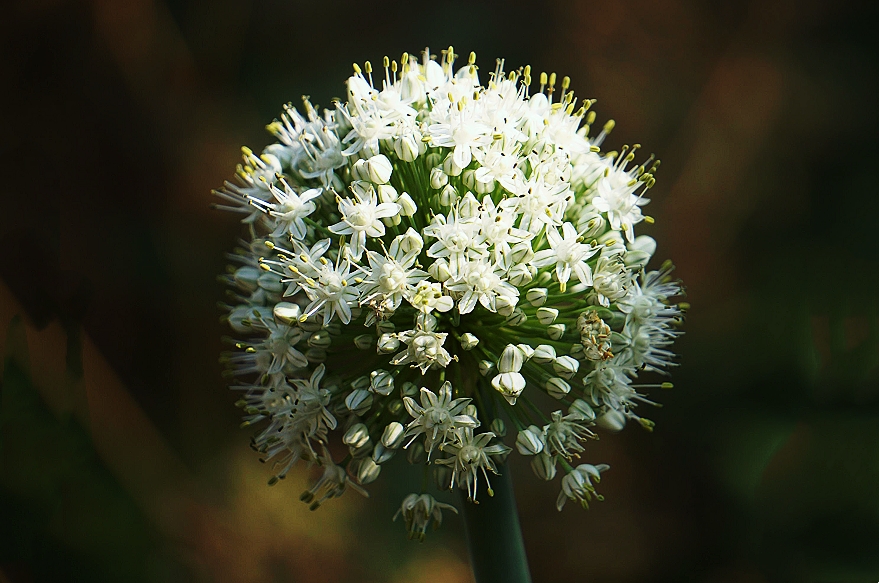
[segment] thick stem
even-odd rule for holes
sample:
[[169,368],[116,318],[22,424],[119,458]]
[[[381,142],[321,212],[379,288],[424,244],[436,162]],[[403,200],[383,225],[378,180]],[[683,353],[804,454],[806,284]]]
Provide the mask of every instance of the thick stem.
[[487,496],[485,491],[481,492],[479,504],[470,503],[462,494],[468,546],[471,562],[476,583],[530,583],[531,579],[526,557],[510,475],[509,467],[505,464],[499,468],[500,476],[491,475],[491,484],[494,491],[494,497]]

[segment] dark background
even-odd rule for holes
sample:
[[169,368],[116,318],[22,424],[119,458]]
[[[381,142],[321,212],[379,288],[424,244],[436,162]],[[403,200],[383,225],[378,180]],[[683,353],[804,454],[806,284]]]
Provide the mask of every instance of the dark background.
[[257,462],[220,373],[222,287],[216,280],[241,229],[234,216],[210,210],[211,190],[232,174],[243,143],[258,150],[271,141],[262,127],[303,94],[324,105],[342,92],[351,63],[453,44],[461,55],[475,49],[484,73],[496,59],[571,76],[577,96],[597,98],[598,118],[618,120],[606,147],[638,142],[663,160],[650,207],[659,258],[673,258],[691,303],[674,389],[656,396],[665,406],[647,414],[658,423],[652,435],[634,427],[589,445],[585,460],[612,465],[600,488],[607,500],[586,511],[553,508],[559,482],[542,484],[524,467],[514,467],[524,535],[535,582],[866,582],[879,580],[879,289],[876,10],[845,2],[754,1],[725,4],[689,0],[597,2],[296,2],[277,0],[20,0],[4,7],[0,25],[0,327],[4,360],[0,401],[0,581],[469,582],[461,519],[453,516],[424,545],[410,544],[390,517],[410,486],[405,468],[383,474],[366,501],[353,492],[312,514],[297,500],[310,475],[303,469],[272,489],[264,485],[271,471]]

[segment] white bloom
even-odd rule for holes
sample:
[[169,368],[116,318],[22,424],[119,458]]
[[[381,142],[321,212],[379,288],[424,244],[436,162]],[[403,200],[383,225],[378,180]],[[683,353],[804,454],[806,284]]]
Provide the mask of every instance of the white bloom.
[[451,454],[449,458],[437,459],[436,463],[449,466],[454,470],[451,485],[453,489],[456,483],[462,488],[467,490],[469,500],[474,501],[478,486],[479,472],[483,474],[488,486],[489,495],[492,495],[487,471],[497,474],[497,466],[494,457],[506,455],[512,449],[502,444],[488,445],[495,436],[491,431],[474,436],[472,428],[466,427],[456,432],[456,441],[445,444],[442,448],[444,452]]
[[438,528],[442,520],[441,510],[449,510],[457,514],[457,509],[448,504],[438,502],[431,496],[427,494],[409,494],[404,499],[400,508],[394,516],[394,521],[401,514],[405,520],[409,540],[424,540],[427,528],[432,522],[434,528]]
[[[638,378],[642,371],[667,372],[677,360],[672,351],[687,306],[675,299],[683,293],[669,266],[645,272],[657,248],[654,239],[634,234],[635,225],[650,218],[641,214],[658,162],[632,166],[638,146],[607,155],[600,148],[615,124],[608,120],[596,136],[593,100],[575,100],[569,79],[543,74],[533,80],[528,66],[505,73],[502,59],[482,84],[474,53],[461,67],[451,46],[438,59],[429,52],[357,66],[346,84],[346,101],[321,112],[305,98],[299,111],[289,105],[268,128],[277,140],[259,153],[245,148],[235,178],[217,192],[222,208],[241,214],[247,233],[222,280],[230,286],[226,320],[236,335],[235,352],[222,356],[236,385],[245,426],[261,424],[252,444],[265,461],[272,460],[275,484],[300,460],[325,467],[324,477],[302,498],[314,507],[357,483],[367,484],[382,476],[382,466],[405,444],[409,463],[432,465],[439,484],[464,487],[474,500],[479,478],[497,471],[514,441],[539,478],[549,480],[565,469],[559,506],[568,498],[587,502],[602,466],[569,467],[572,459],[584,454],[591,426],[618,431],[632,418],[649,430],[653,423],[636,415],[635,406],[653,403],[640,391],[669,384],[645,385]],[[429,496],[412,494],[399,507],[411,536],[420,540],[429,524],[439,524],[441,505]],[[340,438],[350,454],[343,467],[331,460],[325,445]],[[543,411],[540,392],[564,403],[568,413]],[[519,433],[508,435],[500,411]],[[425,386],[419,391],[413,367],[422,373]],[[475,436],[481,418],[490,431]]]
[[568,499],[574,500],[578,501],[583,508],[588,508],[588,503],[594,497],[600,501],[604,498],[596,492],[592,481],[596,483],[600,482],[600,473],[609,469],[609,466],[602,464],[595,466],[588,464],[581,464],[565,475],[562,481],[562,489],[557,500],[557,509],[561,511]]
[[410,445],[418,435],[425,434],[425,448],[430,456],[435,447],[444,444],[459,429],[468,428],[472,429],[479,425],[479,421],[471,415],[462,414],[463,409],[471,402],[471,398],[464,398],[452,399],[452,388],[451,383],[447,381],[442,386],[437,394],[426,388],[421,388],[420,406],[415,400],[408,396],[403,399],[406,410],[415,419],[407,425],[406,435],[412,437],[406,446]]
[[396,203],[379,203],[374,190],[371,186],[367,188],[358,185],[351,189],[355,196],[354,200],[347,198],[339,200],[338,206],[343,220],[329,227],[330,232],[340,235],[353,235],[349,246],[353,260],[359,260],[365,247],[366,237],[380,237],[384,235],[386,229],[380,219],[393,216],[400,212],[400,205]]
[[585,285],[593,285],[591,269],[586,261],[598,252],[599,248],[579,242],[580,237],[573,225],[566,221],[562,226],[562,235],[554,228],[548,228],[546,232],[551,249],[540,251],[536,253],[532,262],[537,268],[555,264],[555,275],[560,284],[560,290],[564,292],[572,273]]

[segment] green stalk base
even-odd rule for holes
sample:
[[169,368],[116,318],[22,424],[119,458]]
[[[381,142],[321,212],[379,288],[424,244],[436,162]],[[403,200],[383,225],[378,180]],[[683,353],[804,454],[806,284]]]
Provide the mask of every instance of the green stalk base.
[[463,509],[470,559],[476,583],[531,583],[531,577],[529,572],[512,484],[509,467],[505,465],[499,468],[500,476],[491,475],[491,484],[494,491],[494,497],[487,496],[486,489],[480,488],[479,504],[473,504],[463,495]]

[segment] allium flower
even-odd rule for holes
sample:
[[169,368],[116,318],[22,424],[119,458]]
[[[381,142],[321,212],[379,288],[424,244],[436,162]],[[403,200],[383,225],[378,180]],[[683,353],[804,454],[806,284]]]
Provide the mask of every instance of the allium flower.
[[[555,74],[533,80],[528,66],[507,73],[502,62],[482,80],[473,55],[461,68],[451,47],[440,57],[404,54],[398,63],[385,57],[380,80],[369,63],[347,80],[347,101],[321,113],[306,99],[302,114],[290,105],[268,128],[277,140],[258,155],[246,148],[235,178],[218,191],[222,208],[242,214],[249,233],[226,280],[231,287],[228,317],[238,351],[226,357],[247,425],[265,424],[252,445],[274,467],[276,483],[300,460],[323,467],[323,476],[302,498],[313,506],[380,478],[382,466],[397,455],[436,473],[439,483],[464,490],[469,501],[491,493],[491,476],[502,472],[513,445],[544,481],[562,474],[559,510],[569,498],[584,504],[597,496],[594,486],[607,465],[571,464],[586,451],[594,428],[621,429],[630,418],[649,429],[653,423],[635,413],[639,404],[651,404],[643,390],[671,383],[636,384],[639,374],[664,374],[677,363],[671,348],[682,322],[681,285],[671,278],[672,265],[646,271],[657,244],[634,230],[653,221],[642,213],[659,162],[636,163],[637,146],[602,153],[612,120],[594,135],[593,101],[576,99],[566,76],[557,89]],[[454,509],[426,493],[410,494],[399,509],[411,538],[422,539],[429,523],[440,524],[440,509]],[[541,391],[559,402],[550,412],[538,409],[533,398]],[[518,430],[506,437],[507,423]]]

